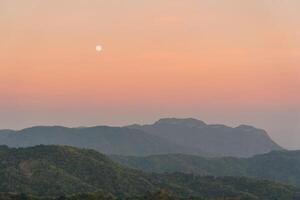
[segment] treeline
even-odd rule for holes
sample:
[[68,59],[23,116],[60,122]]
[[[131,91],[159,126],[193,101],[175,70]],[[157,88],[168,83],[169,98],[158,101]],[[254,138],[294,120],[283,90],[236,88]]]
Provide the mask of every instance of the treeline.
[[208,158],[190,155],[177,154],[157,155],[144,157],[122,156],[111,156],[111,158],[124,166],[148,172],[161,173],[171,173],[178,172],[201,175],[222,176],[239,176],[254,177],[254,178],[271,180],[293,185],[300,187],[300,151],[274,151],[269,153],[255,156],[250,158],[235,158],[231,157],[217,158]]
[[[59,200],[105,199],[150,200],[168,199],[181,200],[196,199],[201,197],[208,200],[232,199],[247,200],[295,200],[299,199],[300,190],[295,187],[270,181],[258,180],[253,178],[239,177],[225,177],[203,176],[180,173],[165,174],[147,173],[120,166],[101,153],[91,150],[86,150],[63,146],[38,146],[27,148],[9,148],[4,146],[0,147],[0,191],[8,194],[1,197],[3,199],[13,200],[24,199],[35,200],[31,195],[43,198],[48,197],[56,197],[60,196]],[[162,192],[154,193],[161,189],[172,192],[172,194]],[[97,191],[103,191],[113,195],[101,194]],[[82,195],[72,195],[78,193]],[[193,196],[198,198],[189,198]],[[29,194],[29,196],[21,193]]]
[[68,196],[62,195],[58,197],[54,198],[47,197],[41,198],[43,197],[36,197],[22,193],[23,194],[1,193],[0,194],[0,200],[258,200],[258,198],[253,197],[249,196],[229,197],[208,198],[198,197],[186,197],[188,198],[179,197],[168,192],[164,190],[159,190],[159,191],[151,193],[152,192],[147,192],[146,194],[142,195],[137,195],[130,197],[118,198],[111,194],[106,193],[102,192],[88,193],[77,194]]

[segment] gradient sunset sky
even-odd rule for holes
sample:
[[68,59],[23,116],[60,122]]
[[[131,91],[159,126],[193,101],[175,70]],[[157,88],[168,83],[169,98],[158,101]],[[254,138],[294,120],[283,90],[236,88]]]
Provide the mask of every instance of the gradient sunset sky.
[[[300,149],[300,0],[51,0],[47,1],[35,0],[0,0],[0,129],[9,128],[18,129],[35,125],[89,126],[102,124],[115,125],[124,125],[132,123],[150,123],[162,117],[195,117],[210,123],[223,123],[229,125],[250,124],[267,130],[274,140],[285,147]],[[100,53],[95,51],[96,44],[101,44],[104,50]]]

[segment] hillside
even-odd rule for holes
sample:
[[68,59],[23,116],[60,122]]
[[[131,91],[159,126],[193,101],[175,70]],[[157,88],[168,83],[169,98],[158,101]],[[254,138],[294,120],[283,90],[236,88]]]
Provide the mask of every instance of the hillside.
[[113,194],[118,197],[141,195],[163,189],[181,197],[195,196],[208,198],[227,197],[236,197],[244,199],[287,200],[295,199],[299,192],[296,188],[269,181],[260,181],[249,178],[222,177],[218,178],[212,177],[204,177],[179,173],[171,174],[150,174],[125,168],[115,163],[105,156],[93,150],[85,150],[64,146],[39,146],[19,149],[0,146],[0,192],[11,193],[25,193],[37,196],[48,196],[71,195],[75,193],[81,193],[102,191]]
[[[13,149],[2,146],[0,150],[0,175],[1,179],[0,188],[0,192],[22,192],[37,195],[50,195],[71,194],[75,193],[96,191],[100,188],[103,190],[107,190],[115,194],[122,193],[126,191],[134,192],[135,190],[139,191],[143,188],[147,187],[150,189],[154,187],[150,183],[141,176],[139,172],[134,171],[123,168],[113,162],[103,155],[95,151],[89,150],[80,150],[72,147],[44,146],[39,146],[27,148]],[[130,187],[128,184],[130,181]]]
[[[47,198],[41,197],[35,197],[31,195],[25,194],[0,193],[0,199],[3,200],[124,200],[124,198],[120,198],[116,197],[115,196],[108,193],[102,192],[96,192],[94,193],[84,193],[65,196],[67,195],[65,195],[58,197]],[[137,195],[133,195],[129,197],[126,198],[126,200],[258,200],[258,198],[249,194],[247,194],[249,195],[229,197],[231,196],[225,197],[215,197],[210,198],[202,197],[193,197],[195,196],[187,197],[181,197],[164,190],[160,190],[156,192],[148,192],[144,194]],[[299,196],[294,196],[296,197],[290,200],[297,200]]]
[[96,150],[106,154],[133,155],[137,155],[137,156],[158,154],[177,153],[182,153],[202,155],[209,155],[196,149],[181,146],[173,143],[165,139],[144,132],[140,130],[135,130],[126,128],[102,126],[82,128],[69,128],[58,126],[49,127],[43,126],[38,126],[17,131],[7,130],[0,131],[0,145],[7,145],[11,147],[28,147],[42,144],[45,145],[65,145],[74,146],[80,148],[87,148]]
[[153,124],[147,125],[131,125],[129,128],[141,130],[150,134],[161,137],[181,146],[191,147],[189,148],[199,149],[199,151],[208,152],[214,155],[222,156],[249,157],[258,154],[266,153],[275,150],[282,150],[282,148],[271,139],[265,131],[251,126],[243,125],[234,128],[223,125],[209,125],[199,120],[191,118],[184,119],[170,118],[164,118],[166,119],[161,119]]
[[234,158],[230,157],[220,158],[205,158],[196,156],[175,154],[171,155],[162,155],[143,157],[132,157],[112,156],[112,158],[125,166],[149,172],[165,173],[166,172],[170,173],[177,172],[191,173],[201,175],[228,176],[245,176],[279,181],[293,185],[300,186],[300,151],[275,151],[267,154],[259,155],[249,158]]

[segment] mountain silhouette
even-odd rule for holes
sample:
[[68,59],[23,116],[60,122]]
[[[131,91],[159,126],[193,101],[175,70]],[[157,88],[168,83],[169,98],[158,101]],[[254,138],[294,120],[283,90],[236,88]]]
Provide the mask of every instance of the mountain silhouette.
[[269,137],[266,131],[247,125],[241,125],[234,128],[223,125],[207,124],[205,122],[191,118],[182,119],[174,118],[165,118],[159,120],[153,124],[147,125],[137,125],[137,124],[129,126],[129,128],[134,129],[141,130],[148,133],[165,139],[178,145],[196,149],[203,152],[207,152],[213,155],[224,156],[247,157],[253,156],[253,155],[266,153],[275,150],[282,150],[282,148]]
[[169,153],[181,153],[201,155],[209,155],[196,149],[181,146],[173,143],[165,139],[145,132],[140,130],[125,128],[127,127],[116,127],[100,126],[92,127],[70,128],[59,126],[38,126],[17,131],[6,130],[0,131],[0,144],[12,147],[28,147],[42,144],[47,145],[67,145],[82,148],[87,148],[96,150],[106,154],[131,155],[135,155],[139,156],[144,155],[162,154]]

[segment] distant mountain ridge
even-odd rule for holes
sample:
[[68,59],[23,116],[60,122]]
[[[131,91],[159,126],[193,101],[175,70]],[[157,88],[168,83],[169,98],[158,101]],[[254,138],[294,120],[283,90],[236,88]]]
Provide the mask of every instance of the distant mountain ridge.
[[274,150],[282,150],[282,148],[269,137],[266,131],[247,125],[241,125],[234,128],[223,125],[218,125],[214,124],[210,125],[200,120],[189,118],[182,119],[176,118],[165,118],[159,120],[153,124],[143,125],[134,125],[128,126],[128,128],[141,130],[148,133],[168,140],[178,145],[192,148],[215,155],[221,156],[250,157],[257,154],[267,153]]
[[76,147],[93,149],[106,154],[131,155],[141,156],[144,155],[149,155],[173,153],[181,153],[202,155],[207,156],[208,154],[199,151],[199,150],[181,146],[173,143],[165,139],[144,132],[140,130],[125,128],[127,127],[118,127],[100,126],[92,127],[70,128],[59,126],[37,126],[18,131],[6,130],[0,131],[0,145],[7,145],[11,147],[28,147],[42,144],[45,145],[67,145]]
[[275,150],[282,150],[282,148],[273,141],[264,130],[244,125],[233,128],[223,125],[209,125],[202,121],[191,118],[184,119],[170,118],[164,118],[150,125],[133,125],[125,127],[114,127],[104,126],[88,127],[70,128],[59,126],[38,126],[24,129],[19,131],[7,130],[0,130],[0,145],[7,145],[11,147],[28,147],[42,144],[47,145],[67,145],[82,148],[87,148],[96,150],[106,154],[110,154],[140,156],[163,154],[172,154],[177,153],[213,157],[229,156],[242,157],[249,157],[258,154],[266,153]]

